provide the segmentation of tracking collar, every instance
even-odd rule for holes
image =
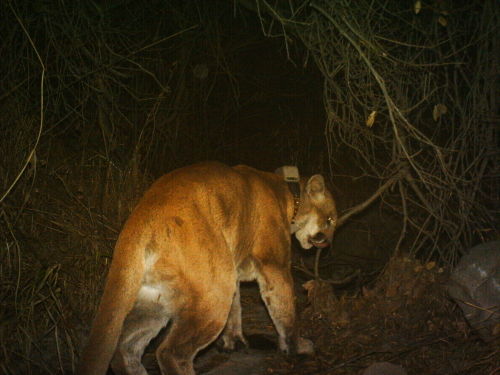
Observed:
[[[288,187],[292,194],[294,199],[294,206],[291,224],[295,224],[295,219],[299,209],[300,201],[300,178],[298,168],[295,166],[283,166],[281,171],[284,177],[285,182],[287,182]]]

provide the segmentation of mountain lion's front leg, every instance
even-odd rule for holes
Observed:
[[[283,269],[274,265],[261,265],[257,280],[259,284],[261,295],[266,305],[273,322],[279,335],[279,346],[282,351],[288,354],[310,354],[314,352],[312,341],[299,337],[295,324],[296,322],[295,299],[293,289],[293,280],[289,269]]]

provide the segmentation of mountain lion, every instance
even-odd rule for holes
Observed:
[[[247,166],[230,167],[216,162],[207,162],[175,170],[157,180],[145,194],[127,221],[118,239],[101,302],[77,373],[81,375],[104,375],[110,364],[115,374],[148,374],[140,361],[146,345],[170,322],[167,335],[155,353],[163,375],[194,375],[193,362],[196,353],[221,335],[225,349],[233,349],[237,339],[245,343],[242,331],[238,282],[256,280],[265,303],[279,336],[279,348],[286,353],[307,353],[313,351],[311,342],[299,336],[295,326],[296,315],[291,268],[291,234],[294,233],[303,248],[325,247],[331,242],[337,218],[335,203],[320,174],[305,180],[299,179],[296,167],[283,167],[275,173],[263,172]]]

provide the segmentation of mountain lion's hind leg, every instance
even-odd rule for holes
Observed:
[[[167,313],[160,304],[151,303],[138,303],[128,315],[124,323],[121,335],[115,353],[111,362],[111,367],[116,375],[148,375],[141,362],[141,358],[147,345],[167,323]]]
[[[171,328],[166,337],[157,350],[156,356],[163,375],[194,375],[193,360],[198,351],[204,348],[216,339],[224,327],[230,310],[235,283],[231,282],[231,288],[225,288],[209,283],[210,290],[196,293],[188,304],[184,305],[173,319]],[[215,291],[218,295],[214,296]]]
[[[240,286],[238,281],[236,287],[236,291],[235,291],[228,319],[221,338],[223,345],[223,349],[226,351],[233,351],[237,345],[238,342],[240,342],[246,347],[248,347],[248,344],[243,334],[242,329],[241,305],[240,300]]]

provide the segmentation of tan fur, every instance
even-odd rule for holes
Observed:
[[[199,164],[175,170],[156,181],[143,197],[126,223],[118,239],[102,299],[93,324],[89,340],[81,358],[78,375],[96,375],[105,374],[110,363],[115,374],[147,374],[140,361],[145,347],[170,320],[168,335],[157,350],[157,359],[163,374],[174,375],[194,375],[193,360],[197,352],[212,342],[222,333],[222,340],[226,349],[232,349],[236,340],[245,341],[241,328],[241,312],[238,287],[240,281],[257,280],[264,300],[278,332],[281,349],[286,352],[310,352],[313,344],[297,336],[295,325],[295,310],[292,279],[290,269],[290,234],[295,231],[303,247],[322,246],[331,241],[336,219],[335,204],[320,175],[302,182],[302,197],[295,224],[291,225],[295,202],[282,176],[257,170],[244,166],[230,167],[214,162]]]

